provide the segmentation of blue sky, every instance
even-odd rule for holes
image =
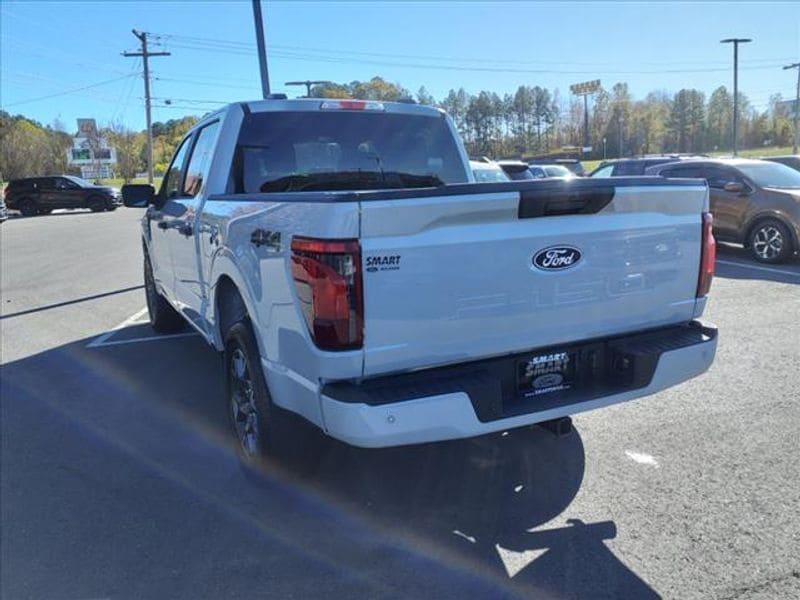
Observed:
[[[414,91],[423,85],[439,99],[451,88],[512,92],[520,84],[558,88],[565,97],[570,83],[599,78],[606,87],[625,80],[636,98],[650,91],[695,87],[708,93],[721,84],[731,85],[731,47],[718,43],[725,37],[753,37],[754,42],[741,48],[740,88],[757,107],[764,107],[771,93],[779,92],[788,97],[794,94],[794,72],[780,70],[783,64],[800,61],[800,2],[770,3],[681,3],[677,2],[555,3],[422,2],[408,3],[263,2],[273,91],[299,95],[300,88],[285,88],[283,82],[294,79],[326,79],[341,82],[381,75]],[[138,49],[130,28],[181,37],[162,37],[158,40],[173,56],[152,59],[154,121],[202,113],[219,103],[260,97],[250,2],[45,2],[4,0],[0,6],[0,101],[3,109],[49,123],[58,117],[72,132],[77,117],[94,117],[103,125],[114,120],[135,128],[144,128],[142,77],[130,76],[140,68],[139,60],[120,56],[121,51]]]

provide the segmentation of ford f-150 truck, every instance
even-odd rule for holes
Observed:
[[[700,321],[713,275],[715,250],[705,181],[652,178],[586,179],[474,183],[465,149],[449,117],[439,109],[403,103],[278,98],[230,105],[200,121],[180,143],[158,193],[150,186],[125,186],[123,195],[126,206],[148,207],[142,223],[146,296],[152,327],[167,332],[188,323],[224,356],[228,412],[245,458],[268,454],[297,438],[294,421],[305,419],[334,438],[362,447],[392,446],[467,437],[543,422],[652,394],[702,374],[714,360],[717,328]]]

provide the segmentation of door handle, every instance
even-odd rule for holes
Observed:
[[[179,233],[188,237],[193,234],[193,226],[191,222],[185,220],[175,219],[171,221],[158,221],[158,227],[163,230],[176,229]]]
[[[193,233],[193,226],[191,222],[185,221],[180,221],[175,225],[179,233],[187,237],[191,236]]]

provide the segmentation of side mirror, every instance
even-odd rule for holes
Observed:
[[[738,182],[729,182],[724,185],[723,189],[728,192],[737,194],[741,194],[745,192],[745,188],[743,184]]]
[[[148,184],[127,184],[122,187],[121,194],[122,192],[123,203],[126,207],[143,208],[154,203],[155,194],[155,190],[153,186]]]

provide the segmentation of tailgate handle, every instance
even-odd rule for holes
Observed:
[[[528,190],[522,191],[518,210],[518,219],[553,216],[583,214],[594,214],[600,211],[612,201],[614,196],[614,187],[608,187],[603,189],[591,190]]]

